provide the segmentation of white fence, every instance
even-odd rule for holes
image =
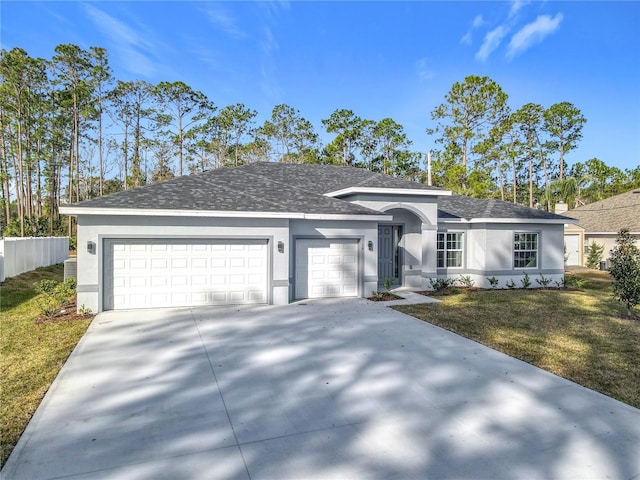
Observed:
[[[2,282],[8,277],[12,277],[37,268],[56,264],[62,262],[68,258],[69,254],[69,241],[68,237],[17,237],[13,238],[9,237],[0,240],[0,282]]]

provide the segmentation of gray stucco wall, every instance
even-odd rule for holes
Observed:
[[[551,286],[561,282],[564,276],[564,226],[560,224],[543,224],[531,223],[497,224],[441,223],[439,231],[464,232],[464,254],[463,267],[438,269],[437,278],[457,278],[468,275],[474,280],[476,286],[483,288],[491,288],[487,277],[496,277],[499,281],[499,288],[506,288],[507,282],[513,280],[519,288],[526,272],[529,277],[533,288],[541,286],[535,281],[543,276],[552,280]],[[539,233],[538,264],[535,268],[516,269],[513,265],[514,249],[514,233]]]
[[[103,272],[104,240],[110,238],[209,238],[213,239],[232,238],[261,238],[268,239],[271,259],[268,295],[272,304],[285,304],[289,302],[289,219],[260,219],[192,217],[116,216],[78,215],[78,306],[84,306],[95,312],[102,311],[103,292],[102,287]],[[285,243],[285,253],[279,253],[276,246],[280,240]],[[88,252],[87,242],[92,242],[95,247],[92,253]]]

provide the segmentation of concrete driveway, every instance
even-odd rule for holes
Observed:
[[[258,479],[475,478],[579,479],[596,478],[630,479],[640,475],[640,410],[636,409],[379,304],[354,299],[317,301],[281,306],[111,312],[98,315],[48,393],[2,473],[2,479]]]

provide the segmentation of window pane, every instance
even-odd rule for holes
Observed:
[[[456,267],[462,267],[463,249],[463,232],[445,233],[437,233],[437,268]]]
[[[462,234],[460,233],[452,233],[447,235],[447,249],[461,249],[462,247]]]
[[[458,251],[450,251],[448,252],[447,253],[447,267],[461,267],[462,265],[462,252]]]
[[[538,233],[514,233],[514,268],[537,268],[538,235]]]
[[[529,252],[528,255],[527,263],[526,267],[529,268],[533,268],[537,267],[537,252]]]

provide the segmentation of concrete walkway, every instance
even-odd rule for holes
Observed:
[[[631,479],[640,475],[640,411],[377,303],[359,300],[310,301],[284,306],[108,312],[98,315],[50,389],[1,474],[2,480],[75,478],[155,480],[160,479],[481,479]]]

